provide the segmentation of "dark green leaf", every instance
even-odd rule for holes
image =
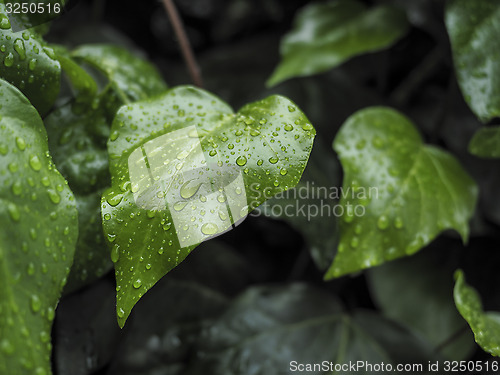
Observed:
[[[500,158],[500,126],[493,127],[481,129],[475,133],[469,145],[469,149],[470,153],[479,157],[486,158]]]
[[[76,59],[86,63],[97,69],[107,76],[113,89],[123,104],[145,99],[163,92],[167,87],[160,75],[155,67],[145,60],[134,55],[125,49],[117,46],[104,44],[90,44],[81,46],[72,52],[72,56]]]
[[[6,14],[5,5],[0,2],[0,76],[21,90],[42,115],[48,112],[59,94],[60,84],[61,67],[55,56],[54,51],[43,42],[38,34],[32,29],[14,32],[10,21]]]
[[[476,342],[487,352],[495,356],[500,356],[500,313],[494,312],[484,313],[479,295],[475,289],[467,285],[462,271],[458,270],[456,274],[456,282],[454,292],[455,303],[459,312],[468,323],[474,333]]]
[[[307,76],[327,71],[341,64],[354,56],[387,48],[405,35],[409,26],[405,13],[399,9],[386,5],[381,5],[368,10],[362,2],[347,0],[340,0],[322,4],[311,4],[304,8],[298,15],[295,21],[294,29],[285,36],[281,44],[281,50],[282,60],[266,84],[271,86],[293,77]]]
[[[37,112],[17,89],[0,79],[0,96],[2,100],[0,107],[0,219],[2,225],[2,234],[0,238],[0,329],[0,374],[50,374],[51,328],[54,312],[72,262],[78,230],[77,213],[74,197],[66,182],[56,169],[48,153],[47,137],[42,121]]]
[[[103,196],[102,207],[105,233],[113,244],[112,257],[116,263],[118,321],[123,325],[132,308],[142,295],[164,275],[182,261],[197,244],[223,232],[243,219],[246,214],[272,196],[296,185],[300,178],[307,162],[316,131],[301,111],[289,99],[275,96],[244,106],[236,115],[229,106],[213,95],[198,89],[183,86],[175,88],[156,98],[122,107],[115,118],[108,147],[111,162],[112,186]],[[200,182],[196,190],[188,184],[195,180]],[[213,171],[222,177],[208,177]],[[190,176],[196,168],[200,175]],[[231,205],[229,217],[225,212],[229,209],[226,205]]]
[[[401,328],[371,312],[359,311],[350,316],[343,312],[340,303],[329,294],[301,284],[295,284],[288,287],[259,287],[251,288],[234,301],[227,311],[204,331],[200,339],[197,358],[187,372],[189,374],[208,374],[245,375],[250,374],[273,375],[290,374],[292,370],[292,361],[299,363],[321,363],[326,360],[333,365],[359,361],[367,361],[371,363],[417,363],[429,359],[417,340]],[[349,373],[315,369],[307,372],[313,374],[336,373]],[[360,374],[373,373],[364,369],[359,369]]]
[[[452,155],[433,146],[425,145],[411,121],[395,110],[381,107],[374,107],[357,112],[347,120],[339,132],[333,145],[339,156],[344,172],[343,195],[340,204],[344,206],[344,214],[340,224],[340,242],[337,255],[325,278],[329,279],[378,265],[397,258],[414,254],[433,240],[438,234],[447,229],[456,229],[466,242],[469,234],[468,223],[475,209],[478,192],[475,183]]]
[[[184,374],[185,368],[192,357],[193,350],[203,327],[209,324],[209,320],[219,316],[227,308],[228,302],[225,297],[204,286],[189,282],[172,281],[164,279],[159,283],[148,293],[134,311],[127,327],[127,335],[119,349],[119,353],[109,372],[110,375],[151,375],[160,373],[169,374]]]
[[[453,283],[452,279],[453,271],[452,251],[446,251],[440,248],[431,248],[411,258],[401,259],[370,270],[368,274],[373,297],[387,317],[408,327],[415,333],[426,340],[436,349],[453,337],[465,327],[465,323],[456,310],[452,297]],[[468,358],[473,348],[472,336],[462,335],[441,349],[441,353],[451,360],[463,360]]]
[[[500,30],[500,2],[493,0],[450,0],[446,9],[446,24],[451,42],[458,82],[466,101],[481,121],[487,122],[493,118],[500,116],[500,66],[498,62],[500,55],[500,41],[498,37]]]
[[[46,119],[45,124],[49,137],[49,145],[55,163],[60,171],[67,179],[76,196],[79,215],[79,234],[74,262],[65,292],[72,291],[102,276],[112,268],[108,248],[104,240],[100,211],[100,196],[104,188],[110,185],[109,167],[106,146],[106,142],[109,136],[109,125],[104,115],[104,110],[97,105],[97,109],[82,107],[79,103],[71,102],[51,113]]]

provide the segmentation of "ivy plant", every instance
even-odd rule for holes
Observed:
[[[500,3],[496,0],[451,0],[444,4],[427,2],[336,0],[314,3],[299,1],[262,3],[242,0],[236,5],[193,6],[191,2],[178,2],[188,26],[185,31],[172,0],[163,0],[175,37],[164,26],[162,8],[138,9],[133,21],[125,17],[128,36],[144,45],[144,54],[108,27],[123,18],[128,2],[111,15],[105,3],[68,8],[65,0],[50,0],[38,4],[65,12],[11,11],[19,1],[0,0],[0,319],[0,374],[83,374],[212,374],[341,373],[336,366],[352,362],[425,365],[445,360],[469,361],[471,373],[499,363],[484,359],[484,352],[500,357],[498,312],[500,290],[494,274],[500,239],[494,211],[498,179],[500,96]],[[177,65],[177,40],[193,85],[189,85]],[[256,30],[265,30],[260,39],[247,37]],[[205,78],[205,87],[195,55],[199,55]],[[84,29],[80,19],[96,21]]]

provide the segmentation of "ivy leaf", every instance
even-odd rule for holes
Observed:
[[[157,95],[165,91],[167,87],[160,75],[155,67],[145,60],[136,56],[125,49],[117,46],[104,44],[91,44],[81,46],[72,52],[72,56],[79,61],[86,63],[97,69],[107,77],[111,88],[115,92],[122,104],[143,100],[151,96]]]
[[[446,250],[437,245],[429,248],[413,257],[401,259],[370,270],[368,274],[372,296],[386,317],[402,324],[424,339],[436,350],[441,349],[441,353],[451,360],[463,360],[469,358],[474,345],[469,335],[462,335],[452,342],[448,341],[465,327],[465,323],[456,310],[452,296],[453,284],[451,276],[453,272],[453,255],[457,249]],[[445,347],[440,347],[443,343],[449,343]]]
[[[367,9],[362,2],[347,0],[339,0],[322,4],[312,4],[305,7],[296,17],[293,30],[284,37],[281,43],[281,50],[282,60],[267,82],[267,86],[273,86],[290,78],[308,76],[327,71],[343,63],[353,57],[364,53],[376,51],[389,47],[404,36],[410,27],[404,11],[389,5],[383,5]]]
[[[479,157],[486,158],[500,158],[500,126],[495,126],[493,127],[485,128],[481,129],[475,133],[469,145],[469,152],[474,155]]]
[[[5,5],[0,2],[0,76],[21,90],[42,115],[46,114],[57,98],[60,88],[61,67],[55,56],[54,51],[45,44],[33,29],[16,32],[12,29],[15,18],[7,16]]]
[[[78,232],[76,207],[73,195],[66,182],[56,169],[48,153],[47,137],[42,121],[37,112],[17,89],[0,79],[0,94],[2,101],[0,108],[0,213],[3,229],[0,238],[0,316],[0,374],[50,374],[51,328],[56,306],[73,260],[74,248]]]
[[[472,110],[481,121],[486,122],[496,117],[500,117],[500,67],[497,63],[500,57],[500,41],[498,37],[500,20],[500,3],[495,0],[478,0],[474,1],[462,0],[452,0],[447,4],[445,17],[447,30],[450,37],[458,83],[466,101]]]
[[[132,308],[142,295],[162,277],[183,260],[196,245],[235,226],[253,209],[274,195],[296,185],[306,165],[316,131],[301,111],[288,99],[276,96],[246,105],[236,115],[229,106],[218,98],[202,90],[183,86],[168,90],[164,95],[121,108],[114,121],[108,147],[113,188],[106,191],[102,200],[103,230],[113,245],[112,255],[115,265],[117,284],[117,311],[119,324],[123,326]]]
[[[467,285],[462,271],[458,270],[455,276],[456,282],[454,292],[455,303],[459,312],[468,323],[474,333],[475,340],[482,349],[494,356],[500,356],[500,313],[496,312],[483,312],[483,309],[480,297],[475,289]]]
[[[467,242],[469,232],[468,223],[475,209],[478,192],[476,184],[453,156],[439,148],[425,144],[410,120],[395,110],[381,107],[374,107],[357,112],[345,122],[332,145],[338,154],[344,171],[343,196],[340,203],[344,208],[344,214],[340,224],[340,241],[336,258],[325,276],[329,279],[378,265],[397,258],[414,254],[433,240],[438,234],[447,229],[455,229]]]
[[[357,311],[351,316],[345,313],[339,302],[329,294],[301,284],[293,284],[287,287],[254,287],[249,289],[236,299],[228,309],[204,331],[199,340],[198,355],[186,374],[234,374],[243,375],[256,374],[269,375],[294,373],[292,366],[297,364],[330,362],[335,365],[359,361],[366,361],[390,365],[394,363],[421,363],[429,359],[429,355],[412,335],[378,315],[367,311]],[[321,371],[301,369],[297,372],[314,374],[335,373],[348,373],[343,371],[339,372],[323,367]],[[372,373],[364,369],[359,369],[359,373]]]
[[[100,211],[100,198],[103,190],[110,186],[109,166],[106,145],[110,132],[109,125],[103,110],[97,101],[97,109],[87,108],[75,100],[52,112],[45,120],[45,124],[49,138],[49,146],[56,166],[68,181],[76,196],[79,216],[79,234],[75,256],[65,293],[75,290],[93,281],[102,276],[112,268],[109,251],[104,239]]]

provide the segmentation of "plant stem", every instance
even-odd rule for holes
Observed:
[[[186,34],[184,26],[177,10],[172,0],[163,0],[163,4],[170,20],[179,43],[183,57],[188,68],[191,79],[195,85],[201,88],[203,87],[201,72],[196,60],[189,41]]]

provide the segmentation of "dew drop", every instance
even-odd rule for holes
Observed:
[[[7,67],[12,67],[14,63],[14,55],[11,53],[9,53],[4,59],[4,65]]]
[[[280,174],[283,176],[287,174],[287,169],[283,168],[282,170],[281,168]]]
[[[20,182],[18,181],[17,181],[12,184],[12,190],[13,194],[17,196],[21,195],[22,191],[22,186]]]
[[[188,199],[192,197],[197,193],[200,188],[202,184],[202,183],[195,184],[191,183],[194,181],[190,180],[192,181],[188,181],[181,186],[180,191],[181,198]]]
[[[113,263],[117,263],[119,259],[119,246],[113,246],[113,247],[111,251],[111,259]]]
[[[292,125],[290,124],[286,124],[284,127],[285,130],[288,131],[292,131],[294,129]]]
[[[7,209],[12,220],[16,222],[18,222],[20,219],[20,212],[16,204],[9,202],[7,205]]]
[[[275,157],[271,157],[269,160],[270,163],[272,164],[276,164],[278,161],[279,160],[278,157],[274,156]]]
[[[49,197],[52,202],[52,203],[56,204],[60,203],[61,199],[60,195],[54,190],[52,189],[48,189],[48,193]]]
[[[236,161],[236,162],[238,166],[242,166],[246,165],[247,161],[247,158],[244,156],[239,156]]]
[[[399,229],[403,228],[404,224],[402,218],[400,217],[396,217],[395,221],[394,222],[394,226],[398,229]]]
[[[179,211],[183,210],[186,206],[188,202],[183,201],[179,201],[174,204],[174,209],[175,211]]]
[[[383,215],[381,216],[380,216],[377,222],[377,225],[379,229],[383,230],[387,229],[388,225],[389,225],[389,221],[387,217],[388,216]]]
[[[201,230],[203,234],[208,235],[212,235],[216,234],[218,230],[218,226],[216,224],[212,223],[206,223],[202,226]]]
[[[26,144],[24,139],[20,137],[16,137],[16,144],[18,148],[20,151],[24,151],[26,148]]]
[[[137,279],[133,282],[133,286],[135,289],[139,289],[142,285],[142,281],[141,279]]]
[[[40,171],[40,170],[42,166],[41,162],[37,155],[32,155],[29,160],[30,167],[35,171]],[[42,182],[43,184],[43,181]]]
[[[125,314],[125,312],[122,308],[118,308],[120,309],[117,309],[117,314],[119,318],[123,318]]]
[[[32,311],[36,313],[40,310],[41,306],[41,301],[37,294],[36,296],[35,294],[31,296],[31,307]]]
[[[26,59],[26,51],[24,43],[25,42],[21,39],[16,39],[14,43],[14,49],[17,53],[22,61]]]
[[[121,203],[122,199],[123,199],[123,195],[121,194],[117,194],[110,197],[107,197],[106,200],[108,204],[114,207]]]

